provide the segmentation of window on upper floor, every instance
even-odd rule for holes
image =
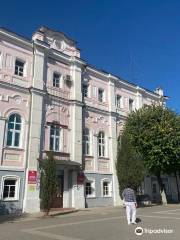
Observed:
[[[88,128],[85,128],[83,131],[83,153],[86,155],[90,155],[90,132]]]
[[[57,73],[53,73],[53,87],[55,87],[59,88],[60,86],[60,79],[61,75]]]
[[[84,97],[88,97],[88,93],[89,95],[88,90],[88,85],[87,84],[83,84],[82,89],[83,98]]]
[[[23,61],[16,59],[15,64],[15,75],[22,76],[24,76],[24,67],[25,63]]]
[[[3,191],[2,196],[4,201],[11,201],[18,200],[19,198],[19,177],[13,176],[6,176],[8,177],[3,177],[3,182],[2,180],[3,189],[2,187]]]
[[[0,51],[0,69],[1,69],[3,64],[2,63],[2,53]]]
[[[104,132],[100,131],[102,132],[99,132],[98,137],[98,153],[99,157],[105,157],[105,136]]]
[[[133,99],[129,99],[129,111],[133,111],[134,109],[134,100]]]
[[[22,124],[21,117],[19,114],[12,114],[11,116],[10,114],[8,121],[7,138],[7,146],[15,147],[19,147],[20,145],[20,140]]]
[[[104,100],[104,90],[100,88],[98,90],[98,98],[99,102],[103,102]]]
[[[56,125],[51,125],[50,128],[50,150],[53,151],[59,151],[60,149],[60,126]]]
[[[120,95],[116,95],[116,107],[118,108],[122,108],[122,97]]]

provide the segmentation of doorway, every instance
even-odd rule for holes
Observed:
[[[63,199],[64,183],[64,174],[62,175],[63,174],[59,175],[58,173],[57,178],[57,191],[53,198],[52,207],[53,208],[63,208]]]

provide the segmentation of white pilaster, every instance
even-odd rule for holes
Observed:
[[[81,69],[74,63],[71,67],[71,73],[73,81],[73,84],[71,90],[71,100],[73,100],[74,101],[71,106],[71,117],[70,121],[71,129],[71,140],[70,138],[71,144],[71,160],[79,163],[82,164],[82,108],[81,103],[82,99],[81,86]]]
[[[137,90],[136,97],[136,104],[135,108],[137,109],[141,109],[139,108],[143,107],[143,101],[142,94],[138,91],[140,90]]]
[[[117,175],[116,169],[117,155],[117,144],[116,127],[116,117],[110,116],[110,137],[109,141],[110,147],[110,154],[111,168],[113,175],[113,194],[114,206],[122,205],[122,201],[120,197],[119,189],[119,185]]]
[[[68,177],[69,171],[66,169],[64,169],[64,185],[63,200],[63,208],[67,208],[71,207],[69,205],[69,193],[68,184],[69,186],[68,180],[69,178]]]
[[[115,97],[115,86],[113,81],[111,80],[109,80],[109,90],[108,88],[109,96],[109,111],[112,112],[116,112]]]
[[[111,114],[109,118],[110,127],[109,128],[110,133],[109,146],[109,152],[111,164],[111,170],[113,174],[112,179],[113,177],[113,196],[114,206],[121,205],[122,205],[122,202],[119,193],[119,185],[116,172],[117,151],[117,134],[116,119],[116,115],[115,96],[115,86],[113,81],[111,79],[109,82],[109,107]]]
[[[29,138],[28,159],[26,173],[26,180],[25,191],[24,206],[23,208],[24,212],[37,212],[40,210],[39,189],[35,184],[28,184],[28,171],[39,171],[38,167],[38,160],[40,156],[42,131],[43,120],[42,116],[43,112],[43,97],[42,92],[44,84],[43,85],[44,77],[44,62],[45,58],[44,53],[44,49],[35,45],[34,52],[35,56],[34,57],[34,75],[32,84],[31,95],[31,104],[30,121]]]
[[[77,184],[77,171],[73,171],[72,181],[73,185],[72,183],[73,188],[72,193],[73,197],[72,195],[73,202],[72,200],[72,206],[77,209],[84,208],[85,208],[85,204],[84,191],[84,185],[82,184]]]

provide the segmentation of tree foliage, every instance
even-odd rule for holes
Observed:
[[[149,172],[158,175],[162,173],[173,173],[179,169],[180,169],[180,123],[179,116],[174,112],[160,105],[158,106],[153,105],[151,106],[145,107],[131,113],[128,118],[125,127],[125,132],[128,136],[132,144],[135,148],[143,157],[145,165]]]
[[[42,208],[46,213],[48,215],[52,204],[53,198],[56,193],[57,189],[57,183],[56,166],[55,161],[53,156],[52,153],[50,153],[45,160],[42,161],[41,166],[41,179],[40,190],[41,206]]]
[[[134,147],[133,147],[125,133],[123,133],[123,134],[119,140],[118,145],[117,165],[116,166],[118,179],[121,193],[126,186],[127,188],[127,184],[130,183],[133,188],[133,189],[137,190],[144,178],[145,174],[145,168],[143,164],[142,157],[139,153],[137,153]]]

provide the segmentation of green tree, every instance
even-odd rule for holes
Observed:
[[[118,182],[119,180],[120,194],[127,185],[129,183],[130,183],[135,191],[137,191],[137,190],[144,178],[146,171],[145,173],[145,168],[140,154],[136,152],[135,148],[133,147],[125,133],[123,133],[121,137],[118,141],[118,147],[117,162],[116,166],[117,172]]]
[[[174,173],[180,169],[180,124],[179,117],[176,113],[165,107],[161,105],[151,105],[153,106],[144,107],[136,111],[131,113],[127,119],[124,131],[128,136],[132,144],[135,148],[137,152],[141,154],[146,167],[149,173],[156,175],[158,179],[161,192],[162,194],[163,188],[161,174],[165,173],[169,174]]]
[[[56,164],[52,153],[51,153],[49,154],[48,154],[47,158],[41,162],[41,176],[40,193],[41,203],[41,207],[48,216],[52,203],[54,195],[56,194],[57,188],[57,181],[56,168]]]

